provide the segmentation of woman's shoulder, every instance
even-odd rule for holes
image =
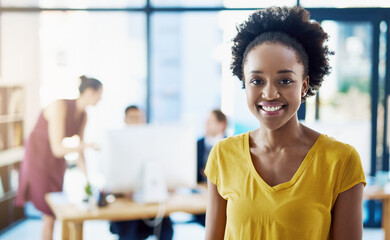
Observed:
[[[320,142],[317,153],[324,158],[322,159],[327,159],[327,163],[335,166],[339,166],[339,164],[344,164],[352,159],[352,161],[356,161],[360,162],[360,158],[359,154],[355,148],[351,145],[338,140],[332,137],[325,134],[320,135]]]
[[[54,117],[52,116],[62,115],[66,114],[67,106],[66,100],[62,99],[61,99],[51,102],[43,111],[44,116],[46,119],[50,119]]]
[[[318,145],[322,148],[326,149],[327,151],[331,151],[333,150],[337,152],[344,151],[342,150],[348,151],[352,151],[350,150],[355,149],[350,145],[341,141],[340,141],[333,137],[316,131],[310,128],[306,127],[305,126],[306,132],[307,132],[311,142],[318,142]]]
[[[58,99],[56,100],[55,100],[48,105],[47,105],[46,109],[51,108],[66,108],[68,104],[66,99]]]
[[[243,133],[231,136],[224,139],[219,142],[226,144],[229,144],[237,142],[241,142],[242,141],[246,138],[248,137],[249,133],[250,132],[245,132],[247,133]]]
[[[324,147],[330,150],[332,149],[336,151],[347,150],[345,151],[350,151],[354,149],[354,147],[348,144],[338,140],[335,138],[326,134],[321,134],[320,139],[321,137],[321,143],[322,147]]]
[[[221,140],[217,143],[215,147],[221,149],[227,149],[225,148],[231,149],[236,147],[240,147],[241,148],[245,143],[249,136],[249,132],[244,133],[231,136]]]

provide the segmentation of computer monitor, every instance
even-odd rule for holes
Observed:
[[[138,126],[126,126],[120,129],[108,130],[106,132],[101,151],[103,157],[102,159],[103,175],[105,179],[105,185],[109,191],[115,193],[122,192],[134,192],[141,189],[143,176],[143,169],[147,163],[153,162],[158,164],[161,169],[162,175],[168,188],[187,187],[192,187],[196,186],[196,138],[193,129],[183,126],[136,125]]]

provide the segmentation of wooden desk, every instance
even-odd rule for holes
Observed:
[[[364,196],[365,200],[381,200],[382,202],[382,228],[384,232],[385,240],[390,240],[390,191],[386,191],[382,189],[380,189],[374,186],[367,186],[364,191]]]
[[[45,196],[47,202],[53,211],[56,217],[62,223],[62,240],[83,240],[83,222],[87,220],[104,220],[115,221],[132,220],[156,217],[159,208],[158,204],[140,204],[125,198],[118,198],[107,206],[90,210],[82,210],[73,204],[69,203],[63,193],[50,193]],[[200,214],[205,213],[207,204],[207,190],[203,189],[201,193],[191,194],[180,194],[176,193],[171,195],[165,204],[165,216],[167,216],[171,213],[180,211],[192,214]]]

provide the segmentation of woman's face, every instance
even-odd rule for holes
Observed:
[[[253,48],[248,54],[244,63],[244,80],[248,106],[253,115],[257,118],[262,125],[272,130],[278,129],[286,124],[292,119],[296,119],[296,114],[301,102],[301,97],[305,95],[307,91],[309,82],[309,78],[304,75],[304,67],[302,63],[299,64],[295,51],[283,45],[275,43],[264,43]]]
[[[125,117],[125,123],[129,125],[145,124],[146,122],[145,116],[143,112],[139,109],[131,109],[127,111]]]
[[[90,90],[90,101],[91,105],[95,106],[100,100],[101,100],[103,91],[103,87],[101,86],[99,89],[95,90],[92,88],[86,89],[89,90]]]
[[[206,130],[205,135],[208,137],[215,137],[220,134],[224,134],[225,128],[226,128],[226,124],[223,122],[218,120],[215,114],[216,113],[211,112],[208,117],[206,121]]]

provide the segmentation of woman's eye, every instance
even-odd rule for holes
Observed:
[[[289,84],[293,82],[289,79],[284,79],[279,82],[282,84]]]
[[[253,81],[252,79],[250,83],[254,85],[258,85],[261,84],[261,80],[255,79],[253,79]]]

